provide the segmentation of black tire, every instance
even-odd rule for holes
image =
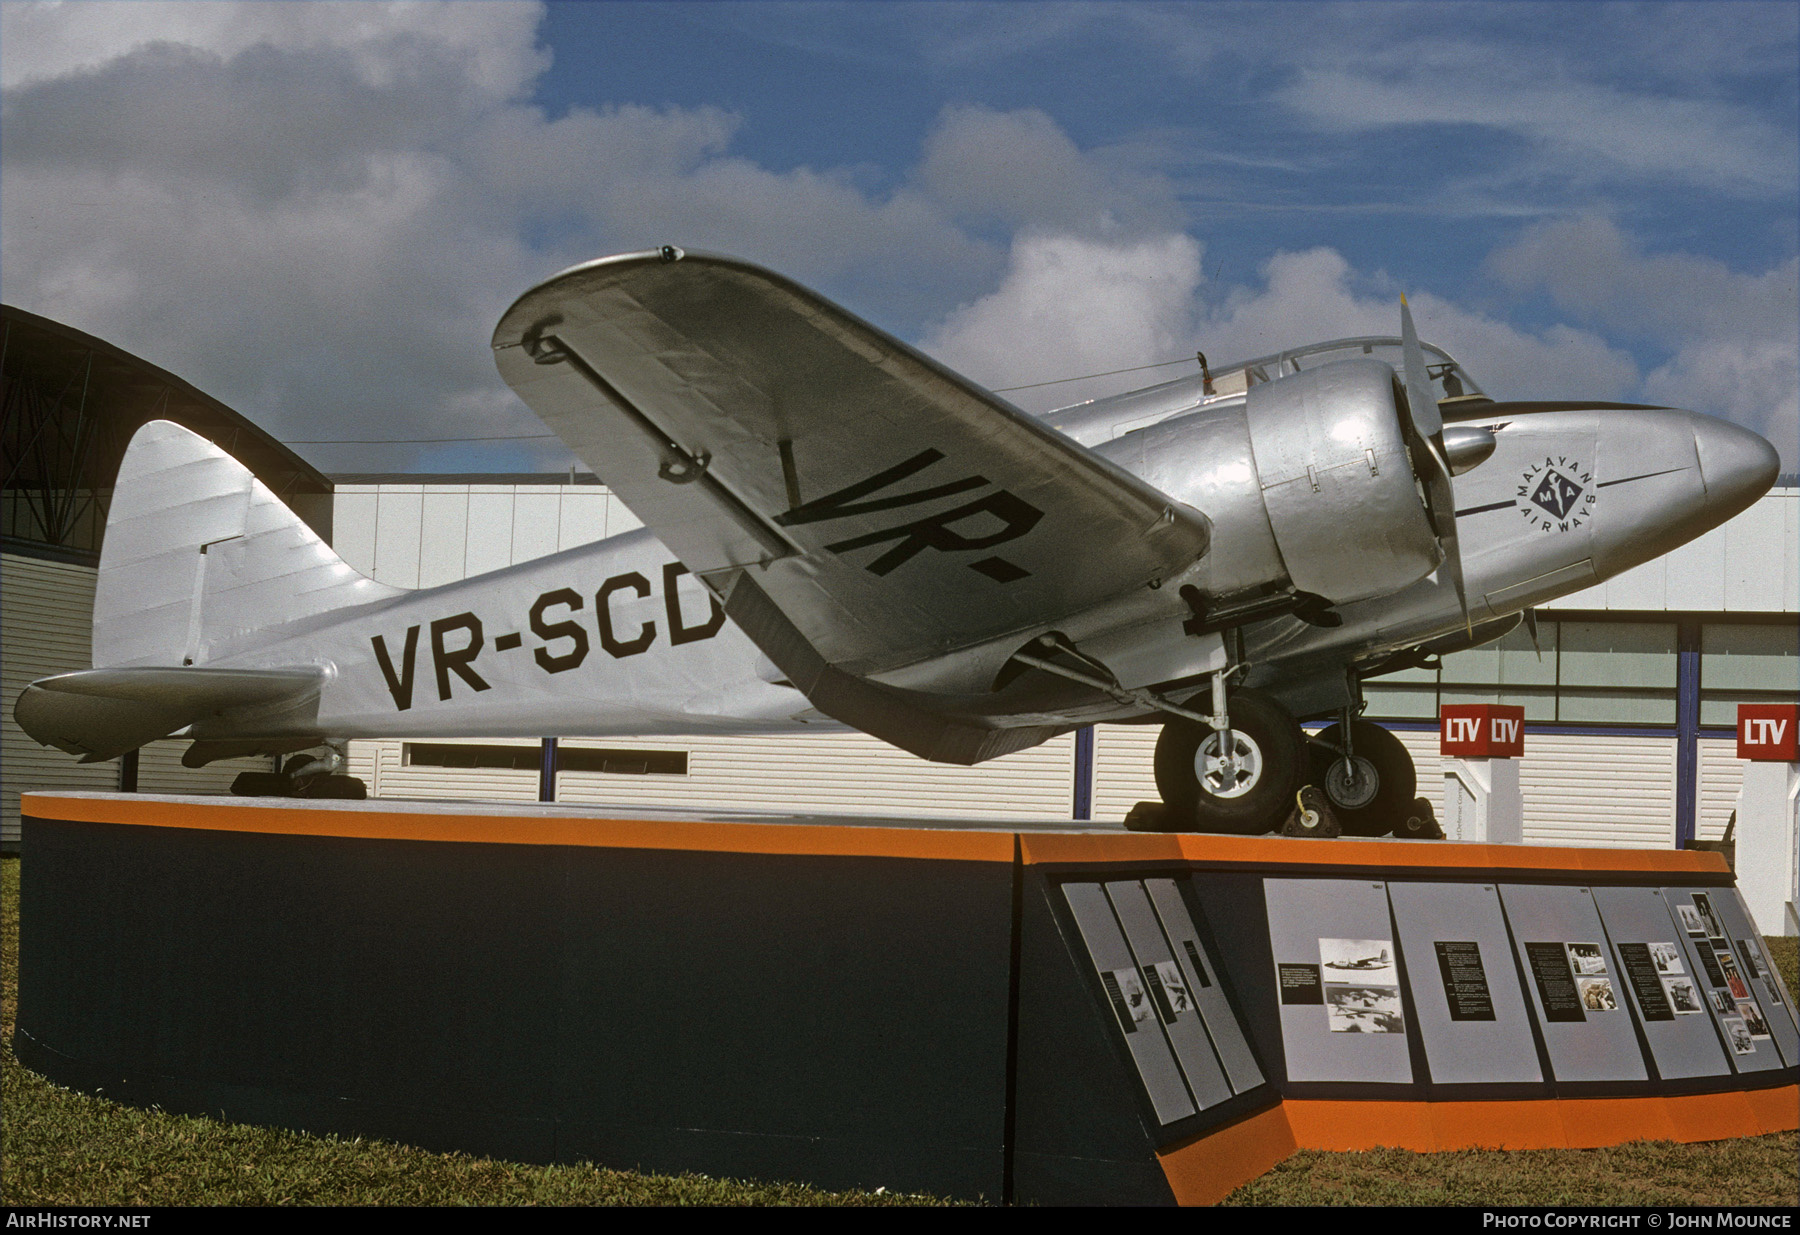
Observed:
[[[230,792],[236,796],[288,797],[293,795],[293,783],[280,772],[245,772],[239,774],[232,783]]]
[[[297,796],[316,799],[365,800],[367,796],[366,784],[359,778],[337,774],[317,778],[300,786]]]
[[[1410,753],[1396,736],[1379,725],[1359,720],[1352,722],[1353,753],[1358,760],[1368,760],[1377,782],[1373,795],[1360,805],[1339,800],[1330,772],[1339,759],[1335,751],[1309,742],[1309,781],[1323,790],[1346,835],[1369,837],[1386,835],[1403,825],[1417,790],[1416,770]],[[1319,738],[1335,747],[1340,743],[1341,725],[1334,725],[1319,733]]]
[[[1238,752],[1253,756],[1253,768],[1238,785],[1234,796],[1222,796],[1203,785],[1194,763],[1203,744],[1217,737],[1209,726],[1183,719],[1166,722],[1157,743],[1154,766],[1156,783],[1173,820],[1189,820],[1192,831],[1256,836],[1281,827],[1287,817],[1303,777],[1305,758],[1301,729],[1282,705],[1254,691],[1241,690],[1229,695],[1229,715]],[[1189,830],[1178,823],[1170,830]]]

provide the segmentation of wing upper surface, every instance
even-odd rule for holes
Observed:
[[[719,580],[743,568],[827,662],[861,674],[912,662],[1018,629],[1042,625],[1177,573],[1206,551],[1206,518],[818,295],[766,270],[727,258],[665,251],[603,259],[562,273],[524,295],[503,317],[493,339],[500,373],[528,404],[697,574]]]

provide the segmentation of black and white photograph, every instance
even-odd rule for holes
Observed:
[[[1721,1018],[1720,1023],[1727,1040],[1735,1054],[1742,1055],[1754,1054],[1756,1050],[1751,1032],[1743,1020],[1735,1017]]]
[[[1736,1010],[1741,1017],[1750,1036],[1754,1039],[1767,1039],[1771,1036],[1767,1022],[1763,1017],[1757,1005],[1752,1001],[1742,1001],[1736,1004]]]
[[[1676,908],[1684,929],[1691,936],[1703,936],[1706,932],[1706,927],[1699,914],[1691,904],[1678,904]]]
[[[1782,992],[1779,984],[1781,980],[1771,971],[1765,971],[1762,981],[1766,999],[1773,1006],[1779,1008],[1782,1003]]]
[[[1650,942],[1648,946],[1656,971],[1659,975],[1683,974],[1685,970],[1679,946],[1672,942]]]
[[[1577,976],[1602,974],[1608,971],[1601,944],[1593,943],[1570,943],[1566,945],[1573,971]]]
[[[1330,1032],[1337,1033],[1405,1033],[1405,1023],[1397,987],[1350,985],[1326,986],[1325,998]]]
[[[1618,1010],[1618,1003],[1609,977],[1578,977],[1576,981],[1582,1005],[1588,1011]]]
[[[1704,926],[1707,937],[1713,939],[1722,939],[1726,936],[1723,927],[1712,906],[1709,896],[1703,893],[1693,895],[1692,900],[1695,908]]]
[[[1371,985],[1398,985],[1391,940],[1375,940],[1320,938],[1318,942],[1323,979],[1326,983],[1347,981]]]
[[[1177,1015],[1192,1011],[1194,1007],[1193,999],[1178,965],[1173,961],[1156,962],[1154,968],[1173,1013]]]
[[[1127,1013],[1135,1024],[1142,1025],[1150,1021],[1154,1013],[1149,995],[1138,973],[1131,968],[1120,968],[1109,972],[1124,1002]]]
[[[1704,1007],[1699,993],[1691,979],[1684,977],[1675,977],[1662,979],[1662,985],[1672,1010],[1678,1015],[1697,1014],[1704,1012]]]

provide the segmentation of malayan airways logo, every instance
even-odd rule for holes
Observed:
[[[1517,491],[1518,507],[1526,520],[1544,532],[1569,530],[1580,527],[1591,515],[1596,497],[1591,470],[1584,469],[1578,461],[1560,457],[1547,457],[1542,464],[1533,465],[1523,475]]]

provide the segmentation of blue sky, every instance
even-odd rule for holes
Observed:
[[[484,343],[498,313],[531,283],[576,260],[665,242],[738,254],[796,277],[992,387],[1171,360],[1203,347],[1215,360],[1338,335],[1394,331],[1400,291],[1412,296],[1423,329],[1500,395],[1643,399],[1722,414],[1766,433],[1795,469],[1800,440],[1800,4],[848,3],[261,4],[6,0],[0,7],[0,285],[7,302],[72,323],[168,367],[292,441],[518,435],[507,443],[296,446],[326,471],[560,469],[568,458],[496,378]],[[1114,377],[1017,394],[1034,411],[1140,383]]]

